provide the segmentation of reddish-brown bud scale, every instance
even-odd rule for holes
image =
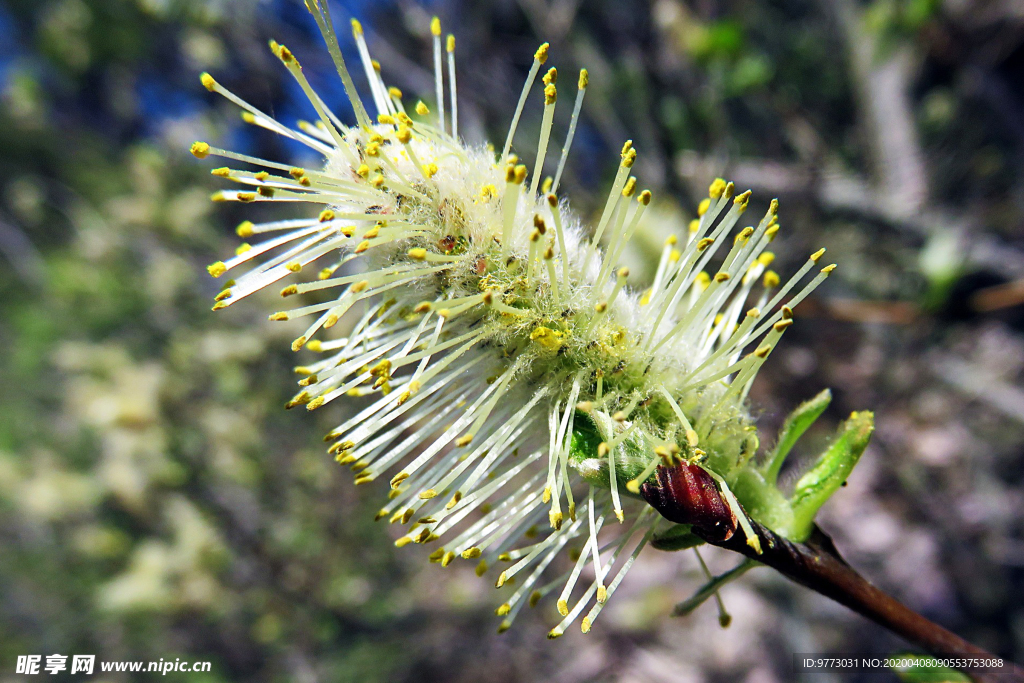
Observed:
[[[732,537],[737,527],[737,519],[735,513],[723,498],[713,478],[701,466],[682,463],[671,468],[658,467],[654,478],[641,485],[640,491],[645,500],[663,516],[672,522],[691,525],[701,531],[704,538],[709,541],[725,541]]]

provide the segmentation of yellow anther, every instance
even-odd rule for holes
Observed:
[[[550,44],[546,42],[541,44],[535,53],[535,60],[541,64],[543,64],[547,61]]]
[[[404,481],[410,477],[409,473],[401,472],[393,477],[390,482],[391,489],[397,489],[400,484]]]
[[[335,314],[330,314],[326,319],[323,326],[328,329],[334,326],[339,320],[339,316]]]
[[[378,123],[382,124],[391,125],[395,125],[396,121],[391,115],[385,114],[379,114],[377,118]]]
[[[435,163],[431,162],[422,166],[424,175],[428,178],[432,178],[438,171],[438,167]]]
[[[363,29],[360,22],[356,19],[354,17],[351,21],[351,25],[354,37],[358,37],[363,35]]]
[[[369,167],[365,164],[360,164],[356,171],[357,175],[363,178],[367,178],[370,172]]]
[[[564,333],[560,331],[555,330],[542,326],[538,326],[531,332],[530,337],[531,340],[550,350],[558,350],[563,344]]]
[[[455,35],[449,34],[446,40],[446,49],[448,53],[453,53],[455,50]]]
[[[461,437],[460,437],[455,440],[455,445],[458,447],[463,447],[470,444],[474,438],[474,434],[467,434]]]
[[[714,240],[710,238],[703,238],[696,244],[696,249],[700,252],[705,250],[714,243]]]
[[[388,88],[388,92],[389,96],[393,99],[400,100],[402,99],[403,95],[402,91],[398,88],[393,86]]]
[[[390,375],[392,364],[390,360],[384,359],[379,362],[369,371],[371,376],[380,377],[386,377]]]
[[[227,271],[227,268],[223,261],[219,261],[211,264],[207,267],[209,274],[215,278],[218,278],[222,275]]]
[[[231,296],[231,289],[229,288],[223,290],[215,296],[215,301],[221,301]]]
[[[311,351],[319,353],[323,351],[322,341],[318,340],[312,340],[308,342],[306,348]]]
[[[450,510],[456,506],[460,502],[462,498],[462,494],[460,491],[456,491],[453,495],[449,501],[445,506],[446,510]]]
[[[794,319],[786,319],[778,322],[773,325],[773,329],[778,332],[781,332],[790,326],[794,323]]]
[[[592,624],[591,620],[585,616],[581,622],[581,632],[586,635],[591,630]]]
[[[364,240],[358,245],[354,251],[354,253],[359,254],[364,252],[370,248],[370,241]]]
[[[716,178],[711,184],[709,188],[709,197],[716,200],[721,198],[726,188],[727,184],[725,180],[721,178]]]
[[[730,275],[728,273],[720,272],[715,275],[714,280],[717,283],[722,283],[727,281],[730,279]]]
[[[608,306],[607,302],[600,302],[594,305],[595,311],[598,313],[602,313],[606,311]]]
[[[755,350],[752,354],[762,359],[767,357],[770,352],[772,348],[770,345],[764,345]]]
[[[298,63],[294,56],[287,47],[280,45],[276,51],[277,56],[281,59],[281,61],[287,65],[293,63],[297,65]]]
[[[514,167],[514,174],[513,181],[517,184],[521,184],[525,181],[527,174],[527,167],[521,164]]]
[[[434,36],[441,36],[441,24],[439,18],[435,15],[431,20],[430,28],[431,32]]]
[[[557,70],[555,67],[551,67],[543,77],[542,80],[544,85],[553,84],[557,83]]]
[[[710,206],[711,200],[708,198],[704,198],[698,206],[697,212],[699,216],[703,216],[707,211]]]
[[[780,277],[774,270],[769,270],[764,274],[763,281],[763,286],[767,289],[771,289],[780,285]]]
[[[256,197],[256,193],[246,192],[239,192],[236,197],[238,201],[245,203],[251,202],[255,201]]]
[[[254,233],[254,224],[249,221],[244,221],[236,227],[236,233],[239,237],[244,238],[251,237]]]
[[[482,552],[481,548],[474,546],[462,552],[461,555],[464,559],[475,559],[481,556]]]
[[[243,243],[236,247],[235,253],[237,257],[251,250],[252,248],[250,244],[246,243]]]
[[[622,167],[630,168],[634,165],[637,154],[636,149],[630,148],[623,156],[621,163]]]
[[[605,586],[598,586],[596,598],[598,603],[602,603],[606,602],[607,598],[607,590]]]
[[[475,573],[477,577],[481,577],[487,572],[488,566],[486,560],[481,560],[477,565],[475,569]]]
[[[407,536],[403,536],[395,541],[394,545],[399,548],[401,548],[413,542],[413,539]]]
[[[286,297],[294,295],[298,293],[297,285],[289,285],[281,290],[280,293],[281,297]]]
[[[652,199],[652,195],[651,191],[647,190],[643,190],[640,194],[636,200],[645,206],[649,205]]]
[[[550,83],[544,87],[545,105],[551,105],[555,103],[557,98],[557,89],[554,83]]]
[[[837,264],[831,264],[821,269],[821,273],[822,273],[826,275],[830,274],[837,266]]]
[[[213,77],[207,72],[203,72],[200,77],[201,82],[206,89],[210,91],[214,91],[217,85],[217,83]]]
[[[773,263],[775,259],[775,254],[771,252],[766,251],[759,255],[756,261],[763,266],[767,267]]]
[[[586,68],[580,70],[578,82],[578,88],[581,90],[586,88],[589,82],[589,74]]]
[[[734,201],[734,205],[741,210],[745,210],[750,197],[752,193],[749,189],[743,193],[735,197]]]
[[[350,289],[351,293],[359,293],[367,289],[370,284],[368,280],[362,280],[352,285]]]
[[[496,588],[500,588],[504,585],[507,580],[507,574],[503,571],[499,576],[496,581],[495,586]]]
[[[230,177],[231,169],[227,167],[223,167],[219,168],[211,169],[211,175],[222,177]]]
[[[498,616],[504,616],[508,614],[511,610],[511,605],[508,603],[504,603],[495,610],[495,614]]]
[[[415,260],[421,261],[425,259],[427,254],[426,249],[422,248],[412,248],[408,250],[407,255],[411,258]]]
[[[396,137],[401,144],[406,144],[410,142],[412,135],[411,129],[405,125],[401,125],[396,133]]]
[[[425,116],[429,114],[429,109],[425,103],[420,101],[416,104],[415,109],[416,113],[421,116]]]
[[[636,178],[631,176],[630,176],[627,181],[623,188],[622,192],[622,196],[627,198],[632,196],[635,192],[636,188]]]
[[[824,247],[811,255],[810,258],[811,261],[816,263],[824,254],[826,250]]]
[[[306,407],[308,411],[313,411],[320,407],[325,403],[325,399],[322,397],[317,397],[308,403]]]
[[[200,159],[206,158],[210,152],[210,146],[207,142],[196,141],[191,146],[190,150],[193,155]]]
[[[793,319],[793,313],[792,309],[788,306],[782,306],[781,311],[783,315],[783,319]]]
[[[286,264],[286,268],[290,271],[294,273],[298,273],[302,270],[302,266],[298,261],[293,261]]]
[[[277,312],[270,315],[269,318],[270,321],[286,321],[290,318],[286,312]]]
[[[449,551],[446,552],[441,561],[442,568],[449,566],[456,556],[454,552]]]
[[[549,514],[549,522],[551,527],[556,530],[560,530],[564,520],[563,514],[559,511],[550,511]]]

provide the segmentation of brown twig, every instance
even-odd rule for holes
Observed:
[[[722,541],[713,533],[705,534],[695,526],[692,531],[710,544],[734,551],[775,569],[790,579],[838,602],[937,656],[992,659],[996,656],[932,622],[874,586],[843,560],[828,536],[816,528],[811,538],[806,543],[796,543],[781,537],[755,521],[750,520],[762,548],[761,555],[748,545],[743,533],[737,533]],[[1024,670],[1010,662],[1001,670],[965,670],[977,683],[1024,683]]]

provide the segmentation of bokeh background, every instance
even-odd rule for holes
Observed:
[[[93,653],[103,660],[209,659],[213,673],[168,675],[167,681],[522,681],[793,681],[792,652],[894,653],[906,646],[879,628],[763,569],[722,592],[734,624],[723,631],[711,604],[684,620],[668,616],[702,581],[692,556],[646,550],[592,634],[543,639],[556,614],[547,602],[499,637],[490,582],[474,578],[471,567],[428,565],[418,547],[396,551],[391,529],[371,522],[384,490],[359,487],[325,454],[320,436],[340,420],[340,406],[313,414],[281,410],[292,391],[291,328],[266,324],[271,296],[215,315],[208,310],[218,287],[203,268],[235,248],[234,225],[257,209],[209,203],[211,166],[186,152],[194,138],[284,161],[300,151],[242,123],[233,107],[200,87],[201,70],[288,123],[313,113],[265,45],[273,37],[293,48],[328,102],[347,112],[313,22],[297,0],[2,0],[0,18],[0,681],[13,680],[17,654]],[[648,243],[631,256],[638,285],[664,235],[682,230],[711,179],[720,174],[755,192],[755,209],[781,197],[780,272],[824,245],[841,268],[798,312],[798,323],[758,379],[753,395],[766,442],[796,403],[832,386],[835,403],[800,446],[811,457],[850,410],[875,409],[878,433],[849,483],[824,510],[821,522],[853,565],[917,610],[1003,656],[1024,661],[1024,5],[1017,0],[660,0],[649,2],[538,0],[407,2],[346,0],[332,6],[342,36],[349,16],[360,18],[388,82],[431,101],[429,18],[435,12],[458,39],[461,131],[471,141],[502,140],[535,46],[545,39],[567,83],[586,65],[592,82],[564,187],[584,215],[597,210],[624,138],[636,141],[640,182],[656,192]],[[540,106],[528,106],[521,140],[529,150],[539,125]],[[876,672],[815,680],[892,681],[894,675]],[[736,559],[708,550],[712,571],[726,570]],[[564,135],[570,106],[561,106],[555,124]]]

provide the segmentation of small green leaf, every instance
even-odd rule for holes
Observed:
[[[868,411],[855,412],[840,428],[838,436],[831,445],[819,458],[812,468],[797,481],[790,502],[794,516],[792,540],[804,541],[811,533],[814,518],[820,508],[837,489],[844,483],[866,447],[873,431],[873,414]]]
[[[939,666],[935,659],[926,655],[912,654],[903,654],[893,655],[891,659],[907,663],[907,665],[893,667],[893,671],[897,673],[901,681],[909,683],[970,683],[971,679],[961,672],[945,667]]]
[[[767,483],[774,485],[785,459],[795,443],[816,420],[829,405],[832,399],[830,389],[825,389],[817,395],[801,404],[788,416],[780,431],[777,444],[765,467],[763,475]]]
[[[684,550],[699,546],[706,542],[690,532],[690,525],[676,524],[664,532],[656,535],[652,538],[651,543],[652,547],[664,551],[675,551]]]
[[[778,534],[788,538],[793,528],[793,514],[788,500],[775,486],[767,483],[759,472],[747,466],[737,473],[731,487],[733,492],[749,516]]]

